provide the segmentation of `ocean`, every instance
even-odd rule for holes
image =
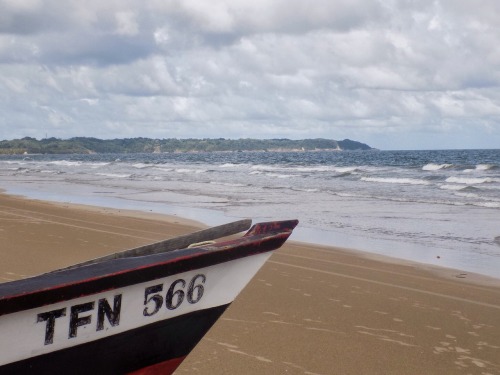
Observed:
[[[240,218],[260,220],[299,219],[300,224],[291,239],[305,242],[346,247],[405,260],[443,266],[500,278],[500,150],[445,150],[439,151],[288,152],[239,152],[134,154],[42,155],[0,156],[0,187],[10,193],[39,199],[95,205],[175,215],[214,225]]]

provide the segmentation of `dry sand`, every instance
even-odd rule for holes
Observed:
[[[401,262],[347,250],[291,242],[275,253],[253,280],[179,368],[175,374],[475,374],[500,374],[500,280],[483,278],[457,271]],[[134,212],[56,204],[24,199],[0,194],[0,281],[8,281],[48,271],[102,255],[199,229],[199,224],[174,217],[156,216]]]

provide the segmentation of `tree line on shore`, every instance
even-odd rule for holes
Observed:
[[[154,139],[148,138],[100,139],[88,137],[77,137],[68,139],[46,138],[39,140],[29,137],[25,137],[21,139],[7,140],[0,141],[0,154],[82,154],[105,153],[149,153],[172,152],[222,152],[257,151],[320,151],[333,150],[337,151],[348,150],[371,150],[371,147],[363,143],[347,139],[340,141],[321,138],[314,139],[292,140],[283,138],[279,139],[226,139],[222,138],[212,139],[208,138],[202,139]]]

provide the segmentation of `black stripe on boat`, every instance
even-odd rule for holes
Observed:
[[[57,374],[63,371],[73,374],[123,374],[134,371],[153,364],[185,357],[189,353],[226,309],[228,305],[195,312],[160,322],[88,343],[27,359],[0,367],[0,374],[16,374],[30,373],[40,375],[49,375]]]

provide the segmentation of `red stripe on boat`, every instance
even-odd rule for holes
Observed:
[[[129,373],[129,375],[167,375],[172,374],[186,357],[179,357],[181,358],[176,358],[152,365],[139,370],[134,371]]]

